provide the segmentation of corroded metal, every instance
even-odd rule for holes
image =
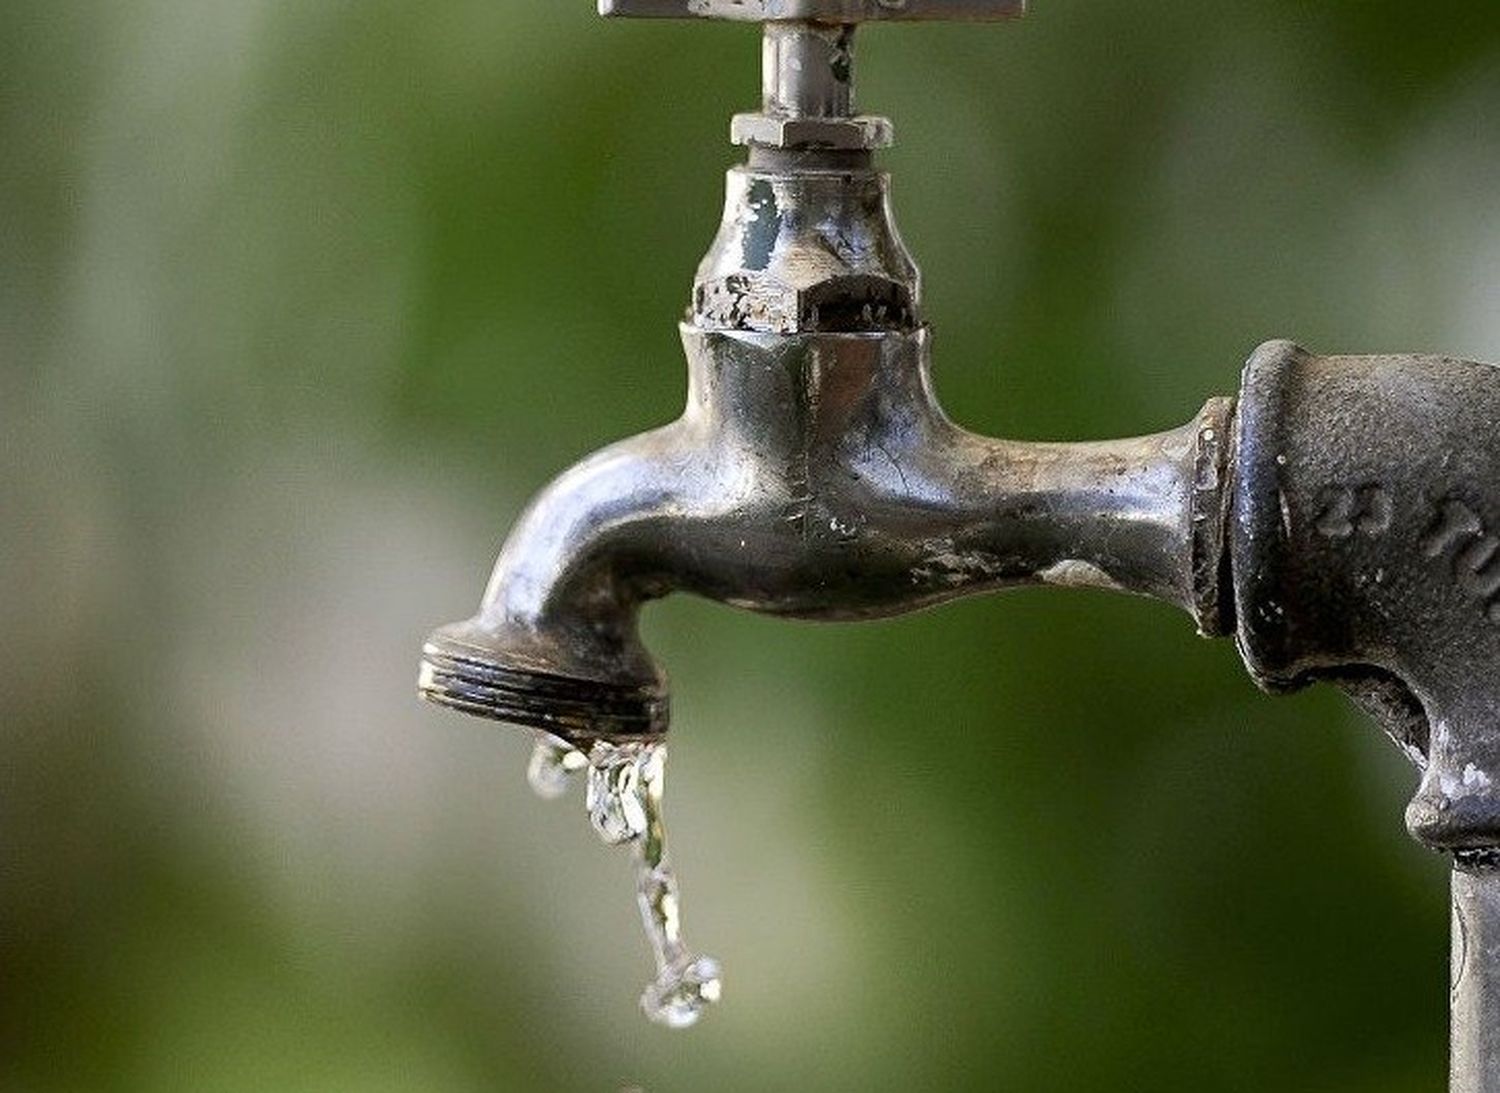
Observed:
[[[802,167],[758,167],[752,164],[733,168],[728,172],[722,224],[693,281],[693,322],[706,329],[730,329],[787,334],[821,331],[913,330],[920,325],[920,275],[897,230],[890,211],[887,176],[865,165],[837,170]]]
[[[770,23],[764,28],[762,47],[762,109],[765,114],[807,118],[843,118],[853,114],[853,67],[854,27],[850,25],[825,25],[809,23]]]
[[[1278,692],[1325,679],[1347,688],[1375,715],[1424,773],[1406,819],[1413,835],[1433,849],[1454,852],[1500,847],[1500,435],[1500,368],[1433,356],[1317,357],[1286,341],[1263,345],[1246,367],[1237,426],[1236,478],[1230,532],[1239,646],[1256,681]]]

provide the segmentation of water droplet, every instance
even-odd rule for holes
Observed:
[[[641,995],[641,1008],[651,1020],[671,1028],[686,1028],[696,1023],[706,1006],[719,1000],[721,992],[720,966],[713,958],[692,953],[682,940],[680,902],[676,876],[668,858],[662,807],[666,751],[662,743],[599,743],[593,747],[588,757],[589,772],[586,804],[591,821],[601,838],[610,845],[633,844],[636,857],[637,897],[643,925],[656,962],[657,975]]]
[[[690,1027],[697,1022],[707,1005],[717,1002],[721,994],[720,966],[712,957],[702,956],[663,968],[655,981],[647,986],[641,998],[642,1009],[652,1021],[674,1029]]]
[[[595,745],[590,754],[586,801],[589,817],[597,833],[607,844],[616,845],[631,842],[645,834],[648,828],[647,795],[652,776],[651,767],[656,766],[655,779],[660,781],[660,748],[642,744],[615,745],[602,742]]]
[[[587,755],[550,733],[538,732],[527,772],[528,781],[534,793],[545,799],[557,799],[566,792],[573,776],[588,765]]]

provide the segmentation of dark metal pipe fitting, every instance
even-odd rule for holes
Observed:
[[[1237,423],[1232,512],[1228,536],[1236,604],[1238,644],[1254,679],[1269,690],[1283,691],[1322,679],[1342,687],[1371,712],[1424,773],[1406,817],[1412,835],[1434,849],[1465,853],[1500,847],[1500,435],[1500,368],[1436,356],[1317,357],[1286,341],[1262,345],[1245,369]]]

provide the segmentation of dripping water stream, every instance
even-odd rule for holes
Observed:
[[[552,735],[538,732],[527,776],[535,793],[550,800],[564,795],[573,776],[587,768],[586,806],[592,824],[604,843],[634,846],[638,900],[643,925],[655,959],[656,975],[641,994],[641,1007],[649,1019],[672,1028],[686,1028],[696,1023],[707,1006],[720,998],[720,966],[712,957],[694,954],[682,940],[677,880],[668,856],[662,807],[666,751],[664,743],[595,743],[587,755]]]

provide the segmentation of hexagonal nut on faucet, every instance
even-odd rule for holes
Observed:
[[[760,113],[741,113],[733,116],[731,123],[731,143],[742,146],[758,145],[763,147],[835,150],[839,151],[876,150],[890,147],[894,139],[893,127],[888,119],[875,115],[847,117],[791,117]]]
[[[844,172],[805,172],[747,165],[728,171],[724,214],[715,241],[700,265],[694,282],[693,321],[703,329],[732,329],[784,334],[818,331],[907,330],[920,325],[920,276],[891,219],[885,174],[867,168]]]
[[[907,287],[891,280],[868,276],[835,276],[803,286],[791,285],[751,275],[736,274],[696,287],[692,318],[702,329],[729,329],[781,334],[894,330],[909,330],[919,325],[914,302]]]

